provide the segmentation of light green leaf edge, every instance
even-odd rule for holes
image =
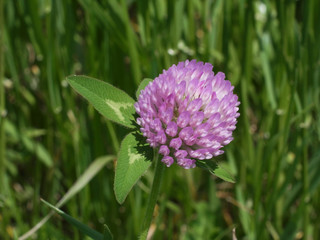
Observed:
[[[96,176],[99,171],[108,163],[115,159],[115,156],[109,155],[105,156],[103,156],[98,158],[92,162],[86,170],[71,187],[68,191],[63,197],[56,205],[57,209],[61,207],[70,199],[76,194],[83,188],[85,187],[88,182],[90,182],[93,177]],[[42,227],[52,216],[54,212],[51,212],[47,215],[31,229],[27,232],[18,238],[20,240],[24,240],[30,237]]]
[[[103,239],[101,240],[107,240],[111,239],[112,240],[113,238],[112,234],[109,228],[106,224],[104,224],[104,228]]]
[[[136,92],[136,98],[139,99],[139,96],[141,92],[141,90],[144,90],[147,85],[152,81],[153,81],[153,79],[147,78],[145,78],[140,84]]]
[[[84,224],[79,221],[66,213],[60,209],[52,205],[46,201],[42,199],[40,200],[50,208],[55,211],[67,221],[75,227],[80,231],[86,235],[90,237],[95,240],[102,240],[104,236],[100,233],[96,231]],[[107,238],[107,240],[111,240],[113,238]]]
[[[123,140],[120,147],[119,155],[115,172],[114,190],[117,201],[121,204],[125,201],[126,197],[132,188],[149,167],[150,167],[151,163],[149,156],[150,155],[151,157],[153,152],[149,145],[145,145],[139,146],[140,142],[136,139],[137,135],[135,136],[136,133],[129,133]],[[136,148],[140,147],[144,149],[144,151],[137,151]]]
[[[70,76],[66,78],[71,87],[90,102],[98,112],[108,119],[129,128],[135,128],[134,124],[135,120],[134,116],[135,112],[134,103],[136,102],[128,95],[123,91],[107,83],[97,79],[85,76],[79,76]]]
[[[234,178],[231,174],[231,173],[221,166],[216,162],[212,160],[198,160],[196,163],[197,166],[201,168],[205,169],[211,173],[212,174],[223,180],[231,183],[235,183],[236,182]]]

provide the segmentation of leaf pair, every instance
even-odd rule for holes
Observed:
[[[67,78],[67,80],[72,87],[81,95],[85,98],[106,118],[117,123],[133,130],[133,132],[129,133],[122,141],[118,157],[117,166],[116,165],[114,188],[116,198],[119,203],[123,203],[126,197],[134,185],[150,166],[152,157],[152,149],[141,141],[141,135],[136,131],[135,116],[135,110],[134,106],[135,100],[121,90],[105,82],[92,78],[84,76],[72,76]],[[144,79],[141,83],[136,93],[137,99],[141,90],[145,88],[152,79]]]

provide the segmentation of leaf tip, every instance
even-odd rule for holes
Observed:
[[[121,195],[121,191],[117,189],[119,188],[116,187],[116,185],[114,185],[114,191],[116,200],[119,204],[123,204],[126,198],[126,194],[125,197],[122,193]]]

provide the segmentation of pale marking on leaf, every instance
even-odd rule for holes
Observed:
[[[130,165],[134,163],[137,159],[138,160],[143,157],[141,154],[139,154],[131,152],[131,149],[129,145],[128,149],[129,163]]]
[[[125,109],[132,106],[132,104],[131,103],[117,102],[113,101],[109,99],[106,99],[105,101],[107,105],[111,108],[112,108],[112,109],[120,120],[123,121],[125,120],[125,116],[124,118],[122,111],[121,113],[120,108],[124,108]]]

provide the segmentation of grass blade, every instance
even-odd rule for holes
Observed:
[[[99,240],[103,239],[103,235],[100,233],[92,229],[86,225],[82,223],[76,219],[67,214],[58,208],[54,206],[42,199],[41,200],[42,202],[55,211],[60,215],[67,221],[75,227],[80,231],[86,235],[90,237],[95,240]]]
[[[104,166],[115,158],[114,156],[109,155],[107,156],[101,157],[95,160],[87,169],[78,179],[72,186],[64,196],[56,205],[57,208],[61,207],[76,194],[87,185],[87,184]],[[30,230],[21,236],[20,235],[19,240],[24,240],[28,238],[34,234],[37,231],[50,219],[53,214],[53,211],[46,216]]]

